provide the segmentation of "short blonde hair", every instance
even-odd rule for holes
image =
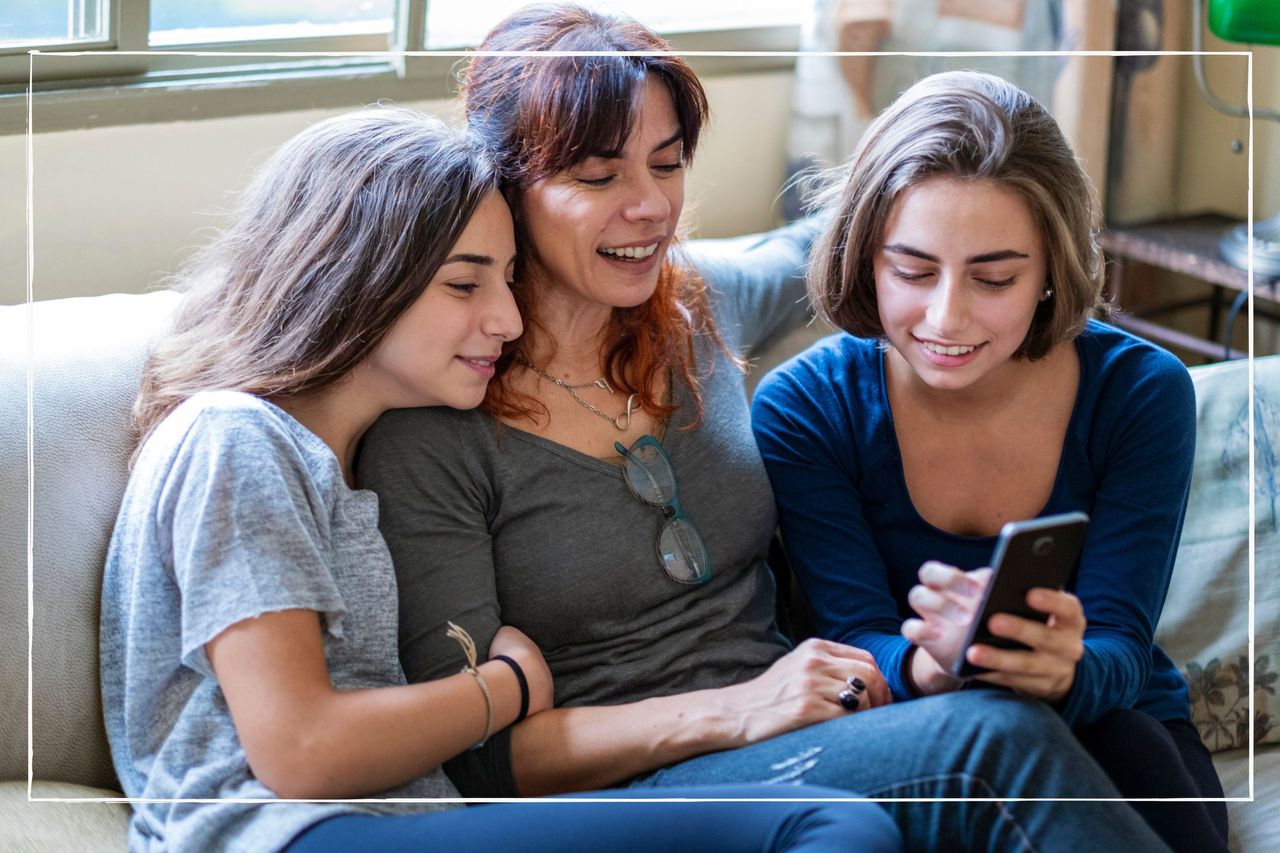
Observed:
[[[1092,313],[1106,307],[1102,298],[1103,260],[1095,239],[1099,220],[1095,191],[1054,119],[1037,101],[1011,83],[983,72],[957,71],[932,75],[914,84],[872,122],[850,160],[835,172],[820,201],[831,214],[830,223],[815,245],[808,283],[811,300],[822,317],[857,337],[884,337],[876,295],[873,262],[895,201],[902,192],[930,178],[942,176],[991,181],[1019,195],[1031,211],[1045,246],[1049,298],[1039,303],[1027,335],[1013,357],[1037,360],[1060,343],[1076,338]]]

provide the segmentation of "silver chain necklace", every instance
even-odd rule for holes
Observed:
[[[578,404],[597,416],[607,421],[620,431],[626,431],[630,426],[635,402],[639,393],[633,393],[628,396],[625,412],[617,417],[612,417],[599,409],[579,395],[578,388],[597,387],[611,394],[615,393],[604,377],[599,378],[593,381],[574,385],[567,383],[543,370],[522,355],[515,355],[515,360],[536,373],[541,377],[567,391]]]

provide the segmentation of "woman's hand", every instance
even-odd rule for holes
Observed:
[[[778,660],[766,671],[752,680],[717,691],[725,701],[722,712],[731,718],[734,744],[741,745],[754,743],[799,728],[848,714],[852,710],[863,710],[888,704],[892,701],[888,687],[871,654],[861,649],[820,639],[808,639]],[[841,703],[841,693],[849,692],[856,701],[846,697],[847,707]]]
[[[959,655],[992,573],[991,569],[984,568],[966,572],[935,560],[922,564],[918,574],[921,583],[909,591],[908,602],[921,618],[906,619],[901,628],[902,635],[917,647],[911,661],[910,675],[918,692],[932,694],[957,689],[962,682],[950,674]]]
[[[489,656],[491,660],[498,655],[506,655],[518,663],[525,675],[529,690],[529,716],[553,706],[553,685],[551,673],[539,648],[522,631],[510,626],[500,626],[490,643]]]
[[[992,635],[1015,640],[1029,646],[1031,650],[1007,650],[980,644],[972,646],[967,655],[969,662],[994,671],[974,676],[980,680],[1010,688],[1020,693],[1037,697],[1049,702],[1056,702],[1064,698],[1074,682],[1076,666],[1084,654],[1083,635],[1087,623],[1079,599],[1069,592],[1039,588],[1028,591],[1026,602],[1035,610],[1049,614],[1048,623],[1042,623],[1005,613],[993,615],[987,622]]]
[[[1049,614],[1048,624],[1008,614],[997,614],[989,619],[988,628],[993,635],[1021,641],[1029,650],[1007,650],[976,643],[965,655],[970,663],[993,670],[974,677],[1052,702],[1064,697],[1074,682],[1075,666],[1083,654],[1083,635],[1086,623],[1079,600],[1072,593],[1043,589],[1029,590],[1026,602],[1034,609]],[[922,565],[919,575],[921,582],[909,592],[908,601],[921,618],[907,620],[902,627],[902,635],[918,646],[911,665],[911,676],[922,693],[936,693],[959,687],[960,680],[950,676],[992,573],[986,568],[965,572],[951,566],[931,561]]]

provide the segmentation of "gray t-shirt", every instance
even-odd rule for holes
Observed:
[[[697,347],[706,413],[700,427],[687,430],[696,413],[688,388],[673,382],[673,400],[680,404],[661,439],[676,470],[681,505],[706,542],[713,573],[708,583],[690,587],[667,578],[655,548],[665,517],[661,509],[639,502],[628,489],[619,466],[503,424],[484,412],[437,408],[388,411],[366,436],[356,475],[383,498],[382,528],[396,565],[401,593],[400,656],[411,681],[444,676],[445,620],[464,623],[483,649],[501,624],[515,625],[538,643],[553,673],[556,706],[610,705],[741,682],[762,672],[789,648],[775,624],[775,587],[764,560],[777,522],[772,494],[752,433],[742,371],[714,342],[700,337]],[[759,237],[693,243],[688,256],[710,287],[717,326],[729,350],[741,354],[804,322],[803,264],[817,224],[806,222]],[[499,736],[486,749],[447,766],[453,779],[467,794],[512,795],[507,739]]]
[[[280,409],[254,396],[236,392],[205,392],[183,403],[148,437],[132,473],[107,557],[102,593],[101,676],[106,727],[116,770],[127,797],[170,799],[274,798],[251,772],[227,706],[206,655],[205,644],[233,624],[268,612],[301,608],[321,613],[325,655],[331,680],[340,691],[405,684],[396,649],[396,582],[386,545],[378,531],[378,500],[372,492],[351,490],[343,480],[337,459],[321,440]],[[130,828],[130,850],[276,850],[321,818],[352,812],[398,813],[444,808],[449,804],[135,803]],[[456,791],[438,767],[383,797],[457,797]],[[442,648],[444,670],[456,671],[463,662],[459,650]]]

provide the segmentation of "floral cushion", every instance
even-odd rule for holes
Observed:
[[[1280,478],[1280,356],[1268,356],[1254,361],[1255,549],[1255,653],[1251,666],[1248,653],[1249,604],[1248,363],[1241,361],[1192,368],[1197,397],[1197,448],[1189,503],[1171,586],[1156,637],[1189,681],[1193,721],[1212,752],[1247,745],[1249,725],[1249,675],[1253,676],[1254,742],[1280,742],[1280,700],[1276,699],[1280,671]]]

